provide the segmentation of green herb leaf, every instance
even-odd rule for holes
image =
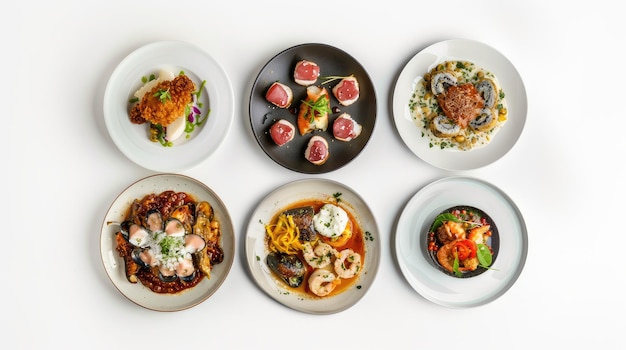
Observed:
[[[309,107],[309,119],[312,124],[315,120],[316,114],[321,116],[330,112],[331,110],[329,100],[326,96],[322,96],[313,102],[309,101],[302,101],[302,103]]]
[[[477,244],[477,257],[479,262],[481,266],[486,268],[490,266],[492,262],[492,255],[488,246],[484,244]]]
[[[150,140],[154,142],[160,142],[162,146],[166,147],[170,147],[174,144],[173,143],[165,139],[166,134],[165,129],[159,124],[151,124],[150,127]]]
[[[168,100],[171,100],[171,96],[168,90],[159,89],[153,96],[158,98],[160,101],[160,102],[164,103]]]
[[[335,80],[343,79],[346,78],[351,77],[354,75],[351,75],[347,76],[330,76],[320,77],[323,81],[321,84],[323,85],[331,82]]]
[[[453,270],[455,274],[457,277],[461,277],[462,275],[462,274],[459,269],[459,259],[457,255],[455,255],[455,259],[453,263]]]
[[[438,215],[435,219],[431,228],[431,232],[433,232],[446,221],[462,222],[462,220],[450,213],[443,213]]]
[[[206,84],[206,80],[203,80],[200,86],[196,92],[193,94],[195,94],[197,99],[199,99],[201,96],[201,94]]]
[[[341,192],[337,192],[333,194],[333,196],[337,202],[341,201],[341,198],[340,198],[342,194]]]

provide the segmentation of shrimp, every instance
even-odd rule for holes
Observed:
[[[334,269],[337,274],[339,278],[351,278],[358,274],[361,269],[361,258],[360,254],[356,253],[351,249],[345,249],[340,252],[338,257],[335,261],[334,265]]]
[[[333,257],[338,255],[337,251],[333,247],[326,243],[321,242],[317,244],[315,248],[313,248],[310,242],[305,242],[303,245],[303,255],[307,263],[311,266],[315,268],[323,268],[327,266],[331,263]]]
[[[320,297],[325,296],[329,294],[334,290],[337,285],[341,283],[341,280],[337,278],[335,274],[325,269],[316,269],[311,275],[308,280],[309,289],[315,294]]]
[[[455,240],[465,238],[466,234],[465,230],[462,224],[457,222],[451,221],[445,221],[437,230],[437,236],[441,242],[445,244]]]
[[[486,243],[487,239],[487,237],[486,236],[490,229],[490,225],[485,225],[477,227],[476,227],[470,230],[470,232],[468,236],[468,239],[472,240],[476,243],[478,244],[482,244]]]
[[[460,240],[456,240],[446,244],[441,247],[437,250],[437,259],[440,265],[445,269],[450,272],[454,272],[454,268],[453,265],[455,260],[454,245]],[[459,262],[459,271],[472,271],[476,270],[479,264],[477,257],[472,257],[463,260]]]

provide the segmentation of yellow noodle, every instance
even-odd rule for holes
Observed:
[[[280,215],[275,225],[266,225],[266,232],[268,236],[268,244],[271,251],[289,254],[296,254],[297,252],[302,250],[302,246],[299,240],[299,230],[295,224],[292,216]]]

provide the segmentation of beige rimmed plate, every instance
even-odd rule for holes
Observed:
[[[264,198],[250,217],[246,238],[246,255],[249,269],[255,281],[262,290],[278,302],[297,311],[314,314],[332,314],[348,309],[357,303],[368,291],[375,279],[380,261],[380,238],[378,226],[372,212],[364,200],[350,188],[338,182],[322,179],[305,179],[295,181],[279,187]],[[333,200],[333,194],[341,193],[341,199],[344,209],[350,210],[366,235],[364,265],[358,279],[352,287],[335,296],[318,299],[291,292],[286,286],[273,275],[266,263],[266,257],[268,252],[265,242],[265,224],[270,222],[276,213],[290,204],[308,199]]]
[[[144,178],[132,184],[118,195],[109,208],[102,223],[100,246],[102,262],[106,273],[116,288],[127,298],[136,304],[145,308],[157,311],[177,311],[190,308],[203,302],[216,292],[226,278],[230,270],[234,259],[235,249],[235,240],[233,224],[226,207],[216,193],[204,184],[192,178],[183,175],[171,174],[159,174]],[[224,253],[224,260],[219,264],[213,266],[210,279],[205,278],[195,287],[177,294],[161,294],[155,293],[140,283],[132,284],[126,279],[124,262],[116,250],[115,235],[119,227],[108,223],[113,222],[119,222],[123,221],[129,207],[134,199],[141,198],[150,193],[160,193],[167,190],[190,193],[196,200],[209,202],[213,207],[216,218],[220,221],[222,232],[222,246]]]

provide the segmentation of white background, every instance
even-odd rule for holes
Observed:
[[[625,344],[623,332],[626,228],[623,221],[624,169],[624,18],[616,2],[598,1],[553,4],[547,1],[442,1],[316,1],[312,3],[287,1],[112,1],[97,3],[82,1],[8,1],[0,13],[2,78],[0,97],[4,135],[2,260],[4,265],[0,338],[2,348],[178,348],[214,349],[221,348],[343,348],[516,349],[583,346],[614,349]],[[229,209],[236,231],[237,255],[227,280],[209,300],[185,312],[161,313],[138,307],[118,292],[105,274],[99,254],[100,225],[110,204],[124,188],[139,179],[154,173],[127,160],[111,141],[103,121],[103,94],[108,77],[123,58],[138,47],[159,40],[184,40],[202,48],[220,62],[231,80],[236,102],[233,125],[221,147],[208,160],[182,173],[201,180],[219,194]],[[264,154],[252,136],[246,107],[252,83],[262,66],[277,53],[296,44],[322,42],[341,48],[359,60],[373,79],[379,103],[376,126],[368,146],[350,165],[331,173],[315,176],[343,182],[361,194],[377,216],[383,253],[376,282],[360,302],[344,312],[326,316],[309,315],[288,309],[263,293],[249,275],[243,251],[246,226],[257,203],[275,187],[307,176],[280,167]],[[528,121],[516,146],[500,160],[482,169],[458,173],[439,170],[423,162],[406,147],[392,123],[391,100],[395,80],[406,62],[427,45],[450,38],[469,38],[491,45],[511,60],[524,80],[528,97]],[[394,226],[406,202],[424,185],[451,175],[468,175],[489,181],[507,193],[523,213],[529,236],[528,260],[518,281],[505,295],[486,305],[467,309],[449,309],[427,301],[410,287],[397,266],[393,246]]]

